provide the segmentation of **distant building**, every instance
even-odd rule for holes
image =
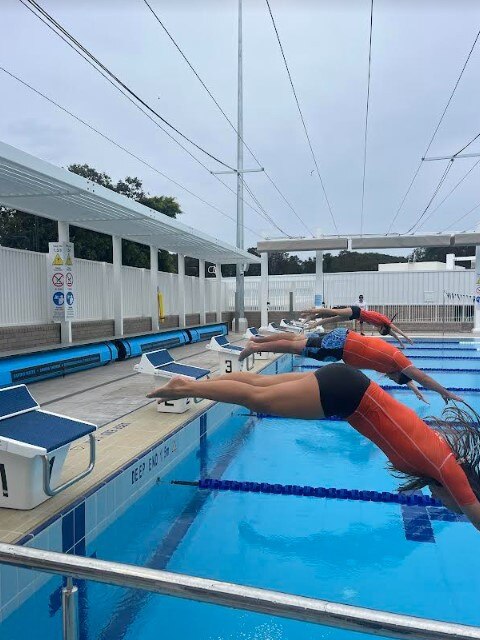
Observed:
[[[422,271],[461,271],[465,270],[465,266],[456,265],[456,262],[470,263],[469,268],[474,268],[475,264],[475,256],[469,257],[457,257],[453,254],[446,254],[446,262],[435,261],[427,262],[410,262],[396,263],[378,264],[378,271],[383,272],[399,272]]]

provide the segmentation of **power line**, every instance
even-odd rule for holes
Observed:
[[[317,160],[316,155],[315,155],[302,111],[300,105],[295,88],[279,34],[269,1],[270,0],[266,0],[266,2],[273,26],[284,63],[292,90],[297,107],[309,147],[316,169],[317,175],[320,181],[323,193],[330,213],[335,230],[338,235],[338,230],[334,215],[328,198]]]
[[[76,47],[82,51],[91,61],[101,69],[113,80],[145,108],[156,116],[162,122],[178,135],[200,151],[212,159],[228,169],[233,170],[231,166],[221,160],[191,139],[162,116],[120,79],[85,47],[77,40],[57,21],[44,9],[34,0],[19,0],[25,7],[30,9],[39,18],[37,13],[30,8],[35,8],[44,18],[64,35],[72,45],[72,48],[78,53]]]
[[[178,44],[163,22],[147,0],[143,1],[165,33],[173,44],[200,83],[234,132],[238,135],[237,129],[229,117],[214,96],[199,74]],[[311,235],[314,236],[314,234],[284,195],[268,172],[264,169],[264,173],[275,189],[298,219]],[[263,168],[261,163],[254,152],[241,136],[240,138],[241,142],[249,152],[259,167]]]
[[[448,230],[453,227],[458,223],[476,210],[480,207],[480,203],[476,205],[464,214],[449,225],[442,231],[440,232],[442,233]]]
[[[292,239],[292,236],[286,233],[275,221],[262,206],[255,195],[247,184],[243,178],[243,185],[254,201],[263,213],[264,216],[267,221],[274,226],[283,234]]]
[[[46,100],[107,141],[161,176],[174,184],[201,202],[236,223],[235,218],[201,197],[176,180],[172,178],[143,159],[95,127],[31,85],[1,65],[0,70],[39,96]],[[243,226],[257,236],[262,237],[256,231],[246,226]]]
[[[444,203],[454,192],[460,185],[468,176],[480,163],[480,159],[475,162],[475,163],[454,186],[446,195],[441,201],[431,212],[430,216],[434,214]]]
[[[360,231],[361,236],[363,232],[364,202],[365,192],[366,164],[367,160],[367,148],[368,126],[369,107],[370,91],[371,69],[372,38],[373,26],[373,0],[371,0],[370,17],[369,47],[368,66],[367,98],[366,101],[365,127],[364,136],[364,146],[363,167],[362,190],[361,210]]]
[[[444,118],[458,86],[479,38],[480,36],[480,29],[477,33],[472,45],[451,93],[432,135],[422,156],[423,157],[427,156],[429,150]],[[392,228],[410,192],[423,164],[423,160],[420,160],[407,189],[397,210],[387,231],[387,235]]]
[[[419,226],[423,219],[423,222],[422,225],[430,218],[432,214],[430,214],[424,221],[423,218],[427,212],[436,196],[441,188],[451,169],[453,165],[453,160],[450,160],[447,165],[435,189],[426,206],[420,215],[417,220],[406,232],[407,234],[413,232],[414,228]]]
[[[83,53],[84,48],[79,42],[77,45],[81,50],[77,49],[68,38],[70,38],[76,43],[78,42],[65,31],[54,19],[50,17],[46,19],[42,18],[43,13],[49,16],[41,7],[37,10],[42,10],[42,16],[35,12],[26,2],[33,4],[34,0],[19,0],[25,7],[80,56],[95,70],[139,110],[154,124],[160,129],[210,175],[212,175],[223,186],[235,195],[237,193],[225,183],[216,175],[212,174],[208,167],[200,160],[168,131],[160,124],[140,105],[120,86],[116,85],[112,80],[102,69],[97,67],[87,55]],[[243,202],[254,211],[262,217],[261,211],[259,211],[246,200],[242,198]],[[52,26],[51,22],[60,29],[61,34]],[[68,34],[66,38],[62,33]],[[230,169],[229,165],[225,165]]]

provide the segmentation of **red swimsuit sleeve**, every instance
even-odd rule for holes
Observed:
[[[439,480],[442,484],[448,490],[459,506],[469,505],[477,502],[477,498],[471,487],[463,470],[452,454],[442,466],[440,470],[440,476]]]

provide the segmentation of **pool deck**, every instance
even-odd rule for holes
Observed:
[[[156,407],[156,401],[145,398],[149,391],[165,383],[166,379],[134,373],[133,367],[141,358],[133,358],[125,361],[28,385],[32,394],[42,407],[49,411],[92,422],[98,426],[96,466],[90,475],[63,492],[29,511],[0,508],[0,542],[16,542],[92,490],[103,483],[107,477],[134,459],[210,406],[212,401],[203,400],[182,414],[158,413]],[[185,363],[210,369],[214,377],[218,372],[217,353],[205,349],[207,343],[203,342],[177,348],[172,351],[175,359]],[[88,442],[85,438],[71,447],[64,466],[63,480],[77,474],[88,465]],[[239,345],[245,342],[242,336],[230,333],[229,340]],[[252,371],[258,371],[271,361],[257,361]]]

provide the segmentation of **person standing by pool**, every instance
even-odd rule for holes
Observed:
[[[364,298],[363,294],[360,294],[357,301],[354,306],[358,306],[361,310],[366,311],[368,311],[368,306],[364,300]],[[360,319],[359,321],[355,320],[355,329],[357,332],[357,322],[359,323],[361,336],[362,335],[364,335],[363,321]]]
[[[298,419],[316,420],[335,417],[343,419],[382,450],[389,460],[391,473],[405,480],[398,490],[417,490],[428,485],[431,493],[449,509],[466,515],[474,526],[480,530],[480,417],[475,414],[473,424],[471,415],[455,406],[445,409],[442,420],[436,420],[435,431],[421,420],[414,411],[399,402],[361,372],[345,364],[333,363],[309,373],[290,373],[271,376],[249,373],[228,374],[217,380],[198,381],[178,377],[171,380],[168,384],[149,393],[146,397],[164,400],[193,397],[246,406],[251,411]]]
[[[369,369],[385,374],[392,380],[399,384],[408,386],[420,400],[427,402],[413,381],[417,382],[426,388],[440,394],[445,401],[451,400],[462,401],[460,397],[449,391],[424,372],[419,369],[395,346],[379,338],[367,337],[344,328],[338,328],[328,333],[322,334],[313,334],[308,337],[286,333],[254,337],[247,344],[239,357],[240,362],[255,352],[267,351],[275,353],[290,353],[322,361],[331,361],[342,360],[347,364],[359,369]]]
[[[403,349],[403,343],[400,336],[413,345],[413,341],[394,324],[391,319],[384,315],[375,311],[363,310],[356,305],[348,307],[319,309],[313,308],[300,313],[301,317],[308,317],[311,319],[322,318],[317,324],[324,326],[327,324],[337,323],[349,320],[358,320],[372,325],[376,327],[382,336],[392,335],[399,343]]]

